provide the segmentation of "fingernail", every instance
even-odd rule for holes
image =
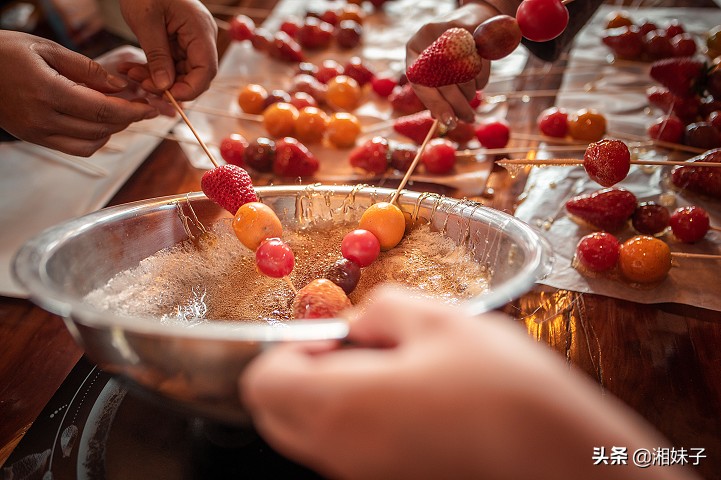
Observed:
[[[449,130],[451,130],[455,128],[457,124],[457,120],[456,119],[452,114],[447,113],[442,115],[441,120],[442,124]]]
[[[108,75],[107,80],[108,83],[112,86],[116,88],[122,89],[126,87],[127,87],[128,83],[127,81],[119,77],[112,75]]]
[[[164,70],[158,70],[153,72],[153,80],[157,88],[161,90],[167,90],[171,85],[171,80],[169,74]]]

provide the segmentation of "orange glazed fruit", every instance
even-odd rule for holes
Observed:
[[[619,267],[623,276],[630,281],[638,283],[655,283],[665,279],[671,267],[671,255],[669,247],[665,242],[653,237],[640,235],[632,238],[623,243],[620,248]]]
[[[353,110],[359,105],[361,98],[361,90],[357,81],[352,78],[345,75],[340,75],[331,79],[327,84],[326,101],[329,105],[338,109],[349,111]]]
[[[339,112],[332,115],[328,124],[327,133],[328,140],[334,145],[339,148],[347,148],[352,147],[355,143],[357,138],[361,131],[361,127],[357,118],[352,114],[345,112]]]
[[[329,120],[328,115],[317,107],[308,106],[301,109],[295,124],[295,128],[296,138],[302,142],[307,144],[314,143],[321,141],[326,130]]]
[[[294,136],[295,130],[295,123],[299,115],[298,111],[293,105],[282,102],[278,102],[267,107],[263,113],[263,124],[266,130],[271,136],[280,137]]]
[[[387,202],[379,202],[369,207],[363,214],[359,223],[359,229],[367,230],[374,234],[378,239],[382,250],[385,251],[394,247],[402,240],[406,226],[406,221],[403,212],[396,206]]]
[[[268,94],[265,88],[257,84],[247,84],[240,92],[238,98],[238,104],[245,113],[252,114],[260,114],[263,112]]]
[[[269,238],[278,238],[282,237],[283,230],[281,222],[273,210],[265,204],[258,202],[249,202],[241,206],[236,213],[232,226],[235,234],[240,241],[248,248],[255,251],[262,242]]]
[[[572,138],[591,142],[595,142],[602,139],[606,132],[606,121],[604,116],[592,109],[582,109],[568,117],[568,131]]]

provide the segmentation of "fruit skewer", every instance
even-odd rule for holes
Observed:
[[[558,159],[530,160],[526,159],[516,159],[502,160],[495,163],[501,166],[519,165],[522,166],[541,166],[584,165],[584,159],[560,158]],[[676,161],[654,160],[630,160],[630,164],[634,165],[657,166],[687,166],[710,167],[721,167],[721,163],[713,162],[696,162]]]
[[[434,136],[439,125],[438,119],[435,119],[426,137],[420,146],[413,160],[392,197],[389,203],[394,204],[397,200],[403,188],[404,188],[413,172],[417,166],[427,145]]]
[[[656,140],[645,137],[623,133],[614,133],[612,137],[639,142],[646,142],[666,149],[683,151],[690,153],[704,153],[708,150],[680,144]],[[576,140],[546,136],[544,135],[521,133],[511,133],[512,138],[523,140],[542,141],[552,143],[558,143],[566,145],[588,145]]]

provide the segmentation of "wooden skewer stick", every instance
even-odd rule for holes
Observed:
[[[531,150],[547,152],[560,151],[584,151],[587,149],[587,145],[578,145],[550,146],[542,148],[536,147],[518,147],[492,148],[484,148],[460,150],[456,152],[456,157],[474,157],[480,154],[489,155],[498,155],[516,153],[526,153]]]
[[[709,254],[684,253],[681,252],[671,252],[672,257],[681,258],[707,259],[721,260],[721,255]]]
[[[243,113],[232,113],[224,110],[196,105],[188,106],[187,110],[214,115],[230,118],[259,122],[263,121],[263,115],[258,115]]]
[[[721,227],[713,226],[709,226],[710,230],[719,231],[721,232]]]
[[[583,165],[584,161],[581,159],[575,159],[568,158],[564,159],[531,160],[525,159],[502,160],[495,163],[501,166],[512,165],[528,165],[532,166],[551,165]],[[709,167],[721,167],[721,163],[711,162],[696,162],[674,161],[650,160],[631,160],[630,164],[636,165],[657,166],[680,166]]]
[[[439,125],[438,119],[435,119],[426,137],[417,152],[412,162],[404,176],[390,201],[391,204],[396,203],[401,191],[405,186],[420,160],[421,157],[428,143],[434,136]]]
[[[166,97],[171,103],[189,128],[210,160],[213,165],[218,169],[219,165],[198,133],[186,115],[169,90],[164,91]]]

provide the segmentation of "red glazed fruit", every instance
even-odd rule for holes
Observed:
[[[569,213],[602,230],[613,232],[618,230],[625,226],[628,220],[633,214],[636,208],[637,200],[633,194],[625,189],[613,188],[607,188],[588,194],[574,197],[567,201],[565,207]]]
[[[557,107],[552,107],[542,111],[538,118],[538,122],[539,130],[545,135],[552,137],[561,138],[565,137],[568,131],[568,114],[565,109]]]
[[[371,81],[371,86],[374,92],[380,96],[386,98],[392,93],[397,84],[396,80],[392,78],[388,77],[374,77]]]
[[[721,150],[717,149],[695,157],[689,161],[690,166],[676,166],[672,171],[671,179],[674,186],[678,188],[702,194],[721,199],[721,168],[715,167],[702,167],[692,166],[694,161],[704,161],[721,163]]]
[[[220,146],[220,153],[222,158],[228,163],[242,167],[245,165],[244,158],[244,152],[248,145],[247,140],[242,136],[238,134],[232,134],[222,140]]]
[[[317,279],[312,281],[297,292],[292,306],[293,310],[293,316],[297,319],[330,318],[334,317],[343,310],[352,306],[350,301],[342,288],[331,281],[327,279]]]
[[[243,204],[257,201],[257,197],[254,190],[251,178],[243,168],[231,164],[227,164],[210,170],[205,173],[201,179],[201,188],[206,196],[234,215]]]
[[[256,265],[258,270],[263,274],[273,278],[280,278],[288,276],[293,270],[295,263],[294,254],[288,245],[278,238],[269,238],[261,243],[256,250]]]
[[[418,113],[404,117],[398,118],[394,123],[393,128],[396,132],[409,138],[418,144],[422,144],[432,127],[434,121],[429,112],[427,111],[423,111]]]
[[[331,79],[343,74],[344,70],[342,66],[337,62],[333,60],[329,59],[328,60],[324,60],[315,75],[317,80],[324,84],[328,83]]]
[[[366,267],[376,260],[380,253],[380,244],[376,236],[372,233],[366,230],[360,229],[356,229],[345,235],[341,244],[341,252],[343,257],[356,263],[361,267]]]
[[[451,28],[445,32],[419,55],[406,72],[409,82],[430,87],[438,87],[448,85],[464,83],[472,80],[480,73],[482,66],[482,61],[476,50],[474,38],[467,30],[460,28]]]
[[[623,59],[633,60],[641,57],[644,51],[644,38],[637,27],[633,26],[622,27],[604,31],[602,38],[602,42],[610,48],[616,57]]]
[[[255,24],[253,20],[245,15],[237,15],[229,21],[229,34],[233,40],[238,41],[251,40],[255,30]]]
[[[314,175],[317,171],[319,167],[319,161],[305,146],[296,139],[291,137],[286,137],[276,142],[276,157],[273,166],[273,171],[276,175],[286,177],[306,177]]]
[[[584,167],[590,178],[602,186],[607,187],[614,185],[624,179],[628,173],[630,168],[630,153],[625,143],[618,140],[604,140],[590,144],[587,148],[584,155]]]
[[[431,174],[444,174],[448,173],[454,168],[456,160],[455,157],[456,150],[454,146],[450,141],[443,139],[433,139],[428,144],[423,152],[420,160],[423,164],[427,172]]]
[[[620,247],[620,243],[615,236],[605,232],[595,232],[581,238],[576,247],[576,260],[584,267],[589,270],[596,272],[605,272],[615,267],[619,259]]]
[[[305,48],[312,49],[320,49],[328,47],[333,37],[334,27],[328,23],[314,17],[308,17],[296,34],[296,38],[299,44]]]
[[[683,242],[688,243],[693,243],[703,239],[710,227],[710,220],[708,214],[703,208],[696,206],[690,206],[688,207],[682,207],[675,210],[670,219],[670,225],[674,236]]]
[[[697,84],[702,81],[702,77],[705,67],[704,62],[693,58],[685,57],[679,58],[669,58],[655,62],[651,67],[650,76],[667,88],[674,94],[680,96],[692,96]]]
[[[408,115],[425,110],[425,106],[417,96],[410,83],[408,83],[394,90],[389,97],[389,100],[395,112],[402,115]]]
[[[530,40],[538,42],[545,42],[553,39],[560,35],[565,29],[569,20],[569,14],[564,4],[559,0],[523,0],[519,6],[516,13],[516,18],[523,36]]]
[[[324,278],[328,279],[340,287],[348,295],[354,290],[360,280],[361,268],[358,264],[346,258],[341,258],[328,268],[324,274]]]
[[[371,81],[375,74],[365,65],[360,57],[353,57],[344,65],[344,75],[352,78],[362,87]]]
[[[655,30],[646,34],[643,39],[644,50],[646,54],[650,59],[655,60],[668,58],[673,56],[674,52],[671,40],[663,31]]]
[[[271,172],[273,167],[273,163],[275,159],[275,143],[273,140],[263,137],[259,137],[248,145],[244,153],[244,160],[247,166],[259,172]]]
[[[380,175],[386,172],[389,162],[389,153],[390,149],[388,141],[383,137],[377,136],[354,149],[349,156],[349,160],[351,165],[356,168],[360,168],[369,173]]]
[[[515,18],[508,15],[497,15],[481,23],[474,31],[473,35],[478,54],[483,58],[490,60],[497,60],[507,56],[515,50],[520,43],[522,35],[518,23]]]
[[[505,120],[487,120],[482,122],[476,127],[475,134],[482,146],[486,148],[502,148],[506,146],[510,138],[510,128],[508,124]]]
[[[639,204],[632,217],[632,226],[638,232],[645,235],[655,235],[664,232],[669,225],[670,215],[667,208],[653,202],[644,202]]]
[[[412,163],[417,153],[418,149],[415,145],[409,144],[397,144],[392,149],[390,159],[390,163],[391,167],[402,172],[406,172]]]
[[[721,147],[721,133],[711,124],[707,122],[697,122],[688,125],[685,127],[684,136],[684,144],[694,147],[705,149],[711,149]]]
[[[665,116],[660,118],[648,128],[648,134],[653,139],[673,143],[678,143],[682,140],[684,132],[684,123],[677,117],[672,115],[670,116]]]
[[[336,41],[341,48],[348,49],[355,48],[361,41],[363,28],[360,24],[352,20],[343,20],[338,26],[335,31],[335,35]]]

